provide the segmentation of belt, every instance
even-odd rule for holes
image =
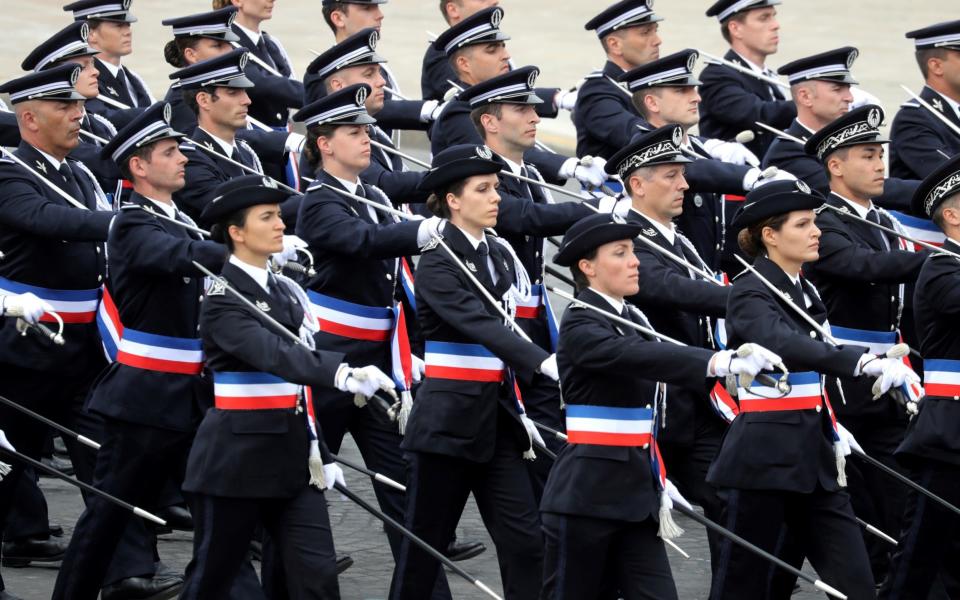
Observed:
[[[924,359],[924,389],[928,395],[933,396],[952,397],[956,400],[960,395],[960,360],[938,359]]]
[[[610,446],[646,446],[651,443],[653,424],[653,409],[566,404],[566,419],[567,441],[572,444],[588,444]]]
[[[425,352],[426,377],[467,381],[492,382],[503,382],[505,375],[505,365],[501,360],[483,346],[478,344],[431,341],[426,341]]]
[[[789,374],[788,380],[792,387],[791,391],[788,395],[780,397],[780,392],[775,388],[761,385],[755,382],[747,389],[742,387],[738,388],[740,413],[781,411],[814,409],[821,412],[823,403],[820,373],[813,372],[797,372]]]
[[[60,290],[44,288],[15,282],[0,276],[0,293],[11,295],[16,295],[30,292],[50,304],[66,323],[78,324],[83,323],[90,323],[94,321],[100,296],[100,289],[72,290]],[[40,321],[47,322],[57,322],[49,313],[45,313],[41,316]]]
[[[353,339],[384,342],[389,339],[393,327],[394,313],[390,308],[361,305],[324,295],[308,289],[307,293],[314,312],[317,316],[321,331]]]
[[[300,386],[286,381],[272,374],[261,372],[214,372],[215,407],[222,410],[296,409],[298,403]]]
[[[893,346],[898,342],[898,335],[897,331],[882,331],[866,330],[842,327],[831,325],[830,329],[832,335],[840,345],[855,345],[868,347],[869,352],[876,354],[884,354]]]

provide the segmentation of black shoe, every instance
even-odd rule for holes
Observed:
[[[61,437],[58,436],[54,438],[53,445],[53,450],[54,454],[63,457],[68,457],[69,455],[65,444]]]
[[[57,540],[44,540],[33,538],[25,538],[19,540],[4,542],[2,546],[2,565],[6,567],[18,568],[27,566],[33,562],[48,563],[60,561],[63,557],[67,548],[67,543]]]
[[[51,467],[64,474],[70,476],[75,476],[75,470],[71,461],[67,459],[63,459],[55,455],[51,458],[43,457],[41,460],[46,466]],[[39,474],[42,477],[52,478],[53,476],[41,470]]]
[[[0,600],[23,600],[21,597],[13,595],[5,590],[0,590]]]
[[[166,528],[171,530],[186,531],[194,531],[194,525],[191,513],[186,507],[179,505],[173,505],[157,510],[156,515],[167,522]]]
[[[64,533],[63,527],[58,524],[48,524],[48,530],[49,536],[56,537],[62,537]]]
[[[178,575],[142,577],[132,577],[120,580],[102,588],[100,596],[101,600],[164,600],[173,598],[179,594],[183,586],[183,579]]]
[[[338,575],[342,573],[353,565],[354,561],[350,555],[338,555],[336,558],[336,574]]]
[[[446,557],[455,562],[469,559],[477,556],[485,552],[486,548],[482,542],[458,542],[454,539],[443,552]]]

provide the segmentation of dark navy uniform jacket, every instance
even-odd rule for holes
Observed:
[[[890,159],[889,163],[891,176],[909,179],[923,179],[942,163],[951,157],[960,152],[960,136],[933,114],[913,99],[901,105],[891,125],[890,136]],[[955,125],[960,127],[960,119],[946,98],[942,96],[929,87],[924,86],[919,95]]]
[[[915,318],[921,341],[920,350],[929,368],[936,359],[960,361],[960,263],[955,258],[933,254],[926,260],[917,280],[915,295]],[[904,440],[898,450],[898,454],[946,462],[956,465],[960,463],[960,404],[955,396],[927,395],[919,404],[919,414],[911,420]],[[944,245],[945,249],[960,253],[960,244],[948,238]]]
[[[286,128],[288,121],[288,109],[302,107],[304,102],[304,88],[303,83],[290,78],[292,71],[287,55],[278,41],[261,29],[260,44],[256,44],[234,23],[232,29],[239,39],[239,44],[267,64],[275,68],[284,77],[279,77],[269,72],[253,60],[249,60],[245,69],[245,74],[256,86],[247,90],[251,100],[249,109],[250,115],[266,125],[277,128]]]
[[[730,286],[722,287],[705,281],[698,275],[692,275],[686,268],[639,241],[634,243],[634,250],[639,260],[639,293],[628,299],[641,309],[657,331],[694,347],[713,349],[713,333],[711,325],[725,315]],[[676,443],[692,443],[695,436],[696,414],[717,419],[707,401],[708,389],[705,384],[700,389],[688,386],[672,386],[668,387],[666,426],[661,428],[660,440]],[[645,239],[701,268],[702,264],[696,253],[676,238],[676,245],[671,244],[649,220],[635,210],[631,210],[626,217],[627,222],[643,224],[641,234]]]
[[[593,405],[628,408],[653,407],[658,381],[705,390],[706,374],[712,351],[657,342],[635,330],[588,309],[570,305],[562,319],[557,357],[564,399],[568,405]],[[570,444],[562,449],[547,481],[541,504],[541,511],[624,521],[639,522],[659,514],[659,487],[652,474],[648,448],[633,446],[611,446],[588,444]],[[615,310],[607,301],[588,288],[577,295],[580,300],[608,312]],[[628,318],[639,324],[646,324],[638,313],[628,310]]]
[[[370,166],[359,175],[363,181],[379,188],[396,204],[425,202],[429,194],[417,187],[426,172],[407,170],[401,158],[380,148],[372,147]],[[372,140],[391,147],[395,147],[388,134],[376,124],[368,129]],[[380,113],[377,117],[379,122]]]
[[[309,244],[317,274],[308,280],[305,287],[318,293],[351,303],[372,307],[391,308],[402,293],[398,276],[398,258],[419,253],[417,238],[420,221],[394,222],[393,217],[385,213],[377,213],[377,221],[371,219],[368,206],[320,186],[324,183],[346,191],[343,185],[325,171],[321,170],[303,198],[297,222],[296,234]],[[389,341],[362,340],[320,331],[314,335],[318,348],[343,353],[350,365],[374,365],[389,373],[391,348]],[[353,406],[352,396],[333,389],[315,390],[314,400],[318,407],[329,408],[326,404]],[[364,184],[364,195],[371,200],[384,202],[376,191]],[[413,315],[408,313],[405,318],[412,321]]]
[[[70,153],[70,157],[84,164],[96,177],[103,191],[115,199],[122,177],[120,170],[112,159],[103,159],[100,154],[104,144],[81,134],[79,145]],[[113,138],[117,130],[113,123],[101,115],[95,113],[87,112],[81,122],[81,129],[108,141]]]
[[[22,141],[14,154],[39,174],[86,205],[90,210],[76,208],[19,165],[6,158],[0,159],[0,248],[6,255],[0,263],[0,277],[24,285],[56,290],[94,290],[101,286],[106,275],[104,244],[113,212],[97,210],[92,180],[72,160],[66,159],[79,189],[72,187],[38,150]],[[65,375],[79,374],[101,369],[104,361],[96,326],[91,317],[88,323],[66,324],[64,331],[65,345],[57,347],[52,341],[31,335],[23,337],[15,329],[15,319],[4,319],[0,326],[0,363],[40,371],[53,371]]]
[[[721,449],[708,471],[707,481],[718,487],[810,493],[819,485],[829,491],[839,490],[830,416],[827,410],[808,409],[741,413],[732,422],[723,439]],[[833,346],[817,338],[808,324],[772,292],[752,273],[745,271],[735,280],[727,305],[726,325],[729,347],[734,348],[746,342],[757,343],[778,354],[791,372],[813,371],[830,376],[848,376],[853,373],[859,359],[867,349],[859,346]],[[752,265],[772,284],[789,295],[797,306],[804,307],[805,301],[786,273],[776,264],[765,257],[758,257]],[[821,302],[813,285],[801,277],[805,294],[812,301],[806,312],[822,325],[827,319],[827,307]]]
[[[804,266],[804,273],[819,289],[832,326],[887,332],[896,330],[900,310],[899,285],[914,283],[929,251],[913,252],[899,250],[898,239],[853,219],[847,219],[830,210],[824,210],[816,217],[816,224],[821,230],[819,260]],[[828,386],[836,413],[841,416],[904,418],[903,409],[889,397],[872,401],[871,382],[868,378],[854,379],[851,371],[841,378],[844,403],[831,378]],[[825,201],[831,205],[852,210],[842,198],[832,194]],[[892,228],[892,224],[882,212],[879,217],[882,225]],[[884,244],[881,236],[886,236],[890,251]]]
[[[212,408],[204,415],[190,453],[183,489],[188,492],[239,498],[290,498],[301,492],[308,483],[309,441],[304,413],[298,409],[225,410]],[[215,285],[203,302],[200,325],[207,367],[212,372],[262,372],[272,374],[288,382],[321,388],[331,386],[343,356],[338,353],[307,349],[280,335],[257,314],[230,293]],[[303,310],[293,297],[284,293],[277,299],[237,266],[227,263],[222,270],[222,277],[248,300],[269,307],[268,315],[296,335],[302,322]],[[333,461],[324,445],[322,432],[317,431],[324,465]]]
[[[153,216],[140,206],[162,215],[162,209],[135,192],[130,204],[121,209],[111,228],[107,246],[109,273],[107,285],[124,328],[146,333],[178,338],[199,339],[198,327],[201,299],[204,289],[204,275],[191,264],[194,260],[214,271],[220,271],[226,255],[226,246],[215,242],[202,240],[197,234]],[[194,431],[204,411],[212,404],[211,381],[198,375],[172,373],[146,369],[114,362],[101,377],[92,392],[88,404],[89,408],[114,419],[178,431]]]
[[[431,132],[431,151],[434,155],[451,146],[461,144],[483,144],[483,140],[474,125],[470,117],[471,110],[468,103],[454,99],[450,101],[435,122]],[[551,152],[533,148],[524,153],[524,160],[534,164],[546,180],[550,182],[560,181],[557,175],[561,167],[568,157]],[[551,98],[536,106],[541,117],[557,115]],[[553,111],[553,115],[545,115],[540,112],[540,106],[545,111]]]
[[[441,454],[483,463],[493,458],[497,435],[514,436],[519,447],[529,447],[528,435],[519,419],[512,382],[466,381],[434,377],[427,375],[419,388],[401,446],[405,450]],[[437,247],[423,252],[418,265],[416,295],[419,321],[424,340],[482,345],[515,371],[517,377],[528,382],[549,354],[535,345],[524,340],[506,326],[500,316],[443,248]],[[515,281],[514,260],[488,232],[485,238],[498,279],[495,286],[483,283],[491,295],[499,300]],[[443,235],[446,243],[462,262],[474,265],[476,269],[486,268],[485,262],[458,228],[447,222]],[[498,431],[498,409],[511,415],[509,431]]]
[[[143,109],[151,105],[154,101],[150,92],[141,78],[123,66],[122,71],[127,82],[126,86],[116,78],[99,58],[94,58],[95,66],[99,72],[98,85],[99,96],[121,103],[128,109],[135,108]],[[122,109],[97,98],[86,101],[85,107],[88,112],[99,114],[108,117],[115,112]]]
[[[436,100],[442,102],[446,93],[452,86],[450,82],[459,82],[457,76],[449,62],[445,52],[435,49],[431,42],[427,47],[423,60],[423,64],[421,72],[421,91],[423,100]]]
[[[576,156],[592,155],[607,158],[626,146],[638,131],[651,128],[633,105],[631,94],[618,84],[618,79],[625,72],[614,63],[607,61],[602,70],[588,74],[579,90],[572,118],[577,131]]]
[[[791,140],[777,138],[772,142],[763,158],[762,165],[764,169],[770,166],[785,170],[805,182],[813,189],[824,195],[830,194],[829,178],[823,164],[814,157],[805,153],[802,146]],[[873,201],[881,207],[910,212],[910,200],[920,181],[913,179],[907,180],[891,177],[886,179],[883,193]],[[807,138],[813,133],[795,119],[785,133],[801,139]]]
[[[189,143],[181,143],[180,150],[189,158],[186,167],[186,186],[174,194],[174,200],[178,207],[195,220],[199,220],[204,207],[213,199],[213,191],[221,184],[235,177],[250,174],[239,167],[225,160],[198,149]],[[241,162],[247,166],[262,172],[262,167],[258,157],[251,147],[238,137],[234,142]],[[209,134],[198,127],[189,138],[213,150],[219,155],[223,155],[223,148]]]
[[[756,139],[746,146],[758,157],[762,157],[775,136],[760,129],[754,122],[759,121],[779,129],[785,129],[796,116],[796,108],[792,100],[786,99],[780,88],[772,85],[723,65],[709,64],[698,77],[702,83],[698,90],[702,98],[700,132],[705,137],[732,140],[744,129],[756,132]],[[736,62],[749,69],[749,65],[733,50],[729,50],[723,57],[729,61]]]

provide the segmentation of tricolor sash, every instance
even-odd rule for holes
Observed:
[[[824,404],[822,383],[820,374],[815,372],[795,372],[788,375],[788,380],[792,387],[790,393],[784,396],[780,391],[773,387],[765,386],[754,381],[750,388],[738,387],[740,413],[816,409]]]
[[[854,345],[867,347],[870,353],[877,354],[884,354],[892,347],[898,343],[898,333],[895,331],[879,331],[856,329],[831,325],[831,333],[839,345]]]
[[[645,446],[651,443],[653,424],[653,410],[645,408],[631,408],[588,405],[566,404],[566,418],[567,442],[573,444],[587,444],[611,446]]]
[[[300,386],[286,381],[272,374],[261,372],[214,372],[215,408],[224,410],[296,409],[298,403]]]
[[[729,393],[724,385],[721,381],[717,381],[709,394],[711,406],[720,418],[729,424],[740,412],[740,408]]]
[[[60,316],[65,323],[76,324],[90,323],[94,322],[100,295],[100,289],[76,290],[60,290],[44,288],[16,282],[0,276],[0,293],[8,295],[17,295],[29,292],[50,304]],[[40,318],[40,322],[55,323],[56,319],[48,313],[44,313]]]
[[[320,330],[332,334],[353,339],[380,342],[389,340],[394,324],[394,314],[392,309],[384,307],[375,307],[358,304],[320,294],[311,290],[306,290],[314,313],[318,319]]]
[[[541,284],[532,284],[530,288],[530,296],[528,300],[517,300],[516,309],[516,319],[535,319],[539,317],[542,310],[547,322],[547,327],[551,345],[550,350],[556,352],[558,333],[558,325],[550,301],[546,288]]]
[[[118,309],[107,287],[103,285],[102,292],[102,298],[97,310],[96,320],[106,358],[111,363],[116,361],[118,349],[123,332],[123,326],[120,320]]]
[[[928,395],[942,397],[960,397],[960,360],[938,359],[928,359],[924,360],[924,387]]]
[[[399,273],[401,281],[401,285],[408,302],[414,313],[416,319],[416,311],[415,286],[413,273],[409,265],[409,261],[404,257],[399,259],[400,264]]]
[[[503,382],[505,375],[505,364],[491,352],[481,345],[477,344],[431,341],[426,341],[425,350],[426,377],[468,381],[491,382]]]
[[[906,233],[912,237],[921,241],[937,246],[942,246],[945,240],[945,235],[931,220],[917,217],[897,211],[891,210],[888,213],[899,221]],[[923,248],[911,242],[903,240],[917,251]]]
[[[403,393],[410,393],[413,383],[412,358],[409,340],[405,320],[403,305],[399,302],[392,310],[393,320],[397,325],[392,328],[391,343],[391,374],[397,388]]]

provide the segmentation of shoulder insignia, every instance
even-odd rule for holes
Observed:
[[[256,307],[263,312],[269,312],[270,308],[269,304],[263,301],[259,300],[258,299],[255,303]]]
[[[106,87],[108,91],[111,95],[119,97],[119,96],[118,92],[114,88],[110,86],[106,86]]]
[[[901,108],[918,108],[920,107],[919,103],[915,100],[911,99],[901,104]]]
[[[39,159],[35,161],[35,165],[37,169],[37,170],[42,171],[45,175],[47,172],[46,163],[43,161]]]
[[[943,112],[943,105],[940,99],[939,98],[935,98],[931,100],[930,104],[938,110],[938,111]]]
[[[465,259],[464,262],[467,267],[471,272],[476,273],[478,272],[476,266],[474,265],[472,261]]]
[[[585,76],[584,79],[597,79],[603,77],[603,73],[602,70],[595,70]]]
[[[653,228],[644,228],[643,230],[642,228],[642,232],[645,236],[652,237],[656,237],[657,233],[655,229]]]
[[[225,296],[225,286],[223,282],[218,278],[218,279],[213,280],[212,284],[207,292],[208,296]]]
[[[439,246],[440,239],[442,239],[442,235],[437,237],[432,237],[420,250],[421,254],[425,252],[431,251],[435,249]]]
[[[179,150],[182,152],[196,152],[196,150],[193,144],[185,143],[179,145]]]
[[[134,204],[136,203],[124,202],[119,208],[120,211],[143,210],[140,205]]]

